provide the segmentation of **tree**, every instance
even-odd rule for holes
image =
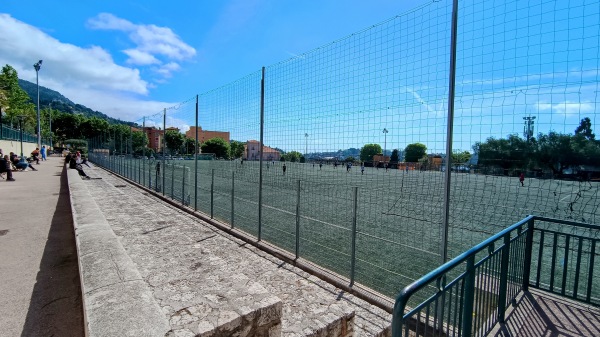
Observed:
[[[536,149],[535,158],[539,164],[552,170],[555,174],[560,173],[569,166],[576,162],[576,156],[571,143],[572,138],[570,135],[553,132],[549,132],[547,135],[539,133],[536,143],[537,148]]]
[[[414,143],[406,146],[405,151],[405,161],[408,162],[417,162],[426,154],[427,148],[424,144],[418,143]]]
[[[185,155],[193,154],[197,153],[197,150],[195,149],[199,148],[195,139],[193,138],[191,138],[185,137],[184,142]]]
[[[580,134],[582,135],[588,140],[594,141],[595,139],[595,135],[592,131],[590,118],[586,117],[580,121],[580,125],[576,128],[575,133],[576,135]]]
[[[496,139],[492,137],[488,138],[485,143],[475,143],[474,150],[478,151],[479,157],[479,164],[486,166],[497,166],[502,168],[505,170],[505,174],[508,174],[507,170],[511,168],[525,168],[531,157],[533,151],[532,147],[537,143],[535,139],[529,141],[531,142],[529,143],[515,134],[507,136],[507,139]]]
[[[302,155],[300,152],[296,151],[291,151],[285,154],[284,155],[286,161],[295,162],[300,162]]]
[[[80,135],[84,138],[93,138],[98,136],[104,133],[109,127],[108,122],[104,120],[97,117],[86,118],[81,116],[80,120],[79,129]]]
[[[355,162],[355,158],[353,156],[349,156],[345,158],[345,162],[349,162],[350,163]]]
[[[132,135],[132,145],[134,153],[141,154],[145,155],[145,150],[148,144],[149,144],[149,140],[146,133],[141,131],[135,131]]]
[[[0,106],[2,106],[6,114],[6,119],[12,123],[17,121],[16,116],[26,115],[24,129],[31,130],[35,129],[37,121],[34,104],[30,102],[30,99],[26,92],[19,86],[18,79],[18,73],[14,68],[7,64],[2,69],[0,73],[0,89],[2,90],[0,93]]]
[[[165,140],[166,146],[170,151],[171,154],[175,153],[175,152],[181,148],[184,142],[184,135],[179,132],[180,131],[174,130],[167,130],[165,134]]]
[[[392,152],[390,159],[391,162],[395,163],[399,162],[399,153],[398,149],[394,149]]]
[[[373,156],[377,155],[382,153],[382,149],[380,145],[378,144],[366,144],[361,148],[360,153],[360,160],[363,161],[369,161],[367,162],[373,161]]]
[[[245,147],[244,143],[238,141],[232,140],[230,143],[230,157],[233,158],[241,158],[243,155]]]
[[[451,161],[452,159],[452,164],[456,164],[465,163],[469,161],[471,157],[471,153],[468,151],[456,151],[452,154]]]
[[[229,159],[230,147],[229,143],[222,139],[223,138],[212,138],[204,142],[201,146],[202,153],[213,153],[218,158],[222,158]]]

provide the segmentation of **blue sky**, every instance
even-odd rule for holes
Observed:
[[[233,81],[270,64],[289,58],[405,11],[415,5],[391,0],[359,1],[272,1],[250,0],[220,1],[64,1],[58,2],[42,1],[3,0],[0,6],[0,26],[3,31],[0,35],[0,64],[9,63],[18,70],[21,78],[35,82],[35,73],[32,66],[39,58],[44,60],[40,76],[40,84],[59,91],[77,102],[122,119],[136,119],[145,114],[151,114],[195,94],[207,91]],[[136,112],[126,110],[137,106]]]
[[[75,101],[119,119],[136,121],[170,106],[168,123],[184,128],[193,124],[193,102],[187,99],[201,93],[201,125],[206,129],[230,131],[234,140],[258,139],[257,123],[259,70],[265,65],[267,77],[265,144],[291,150],[325,151],[357,147],[373,142],[389,148],[403,148],[410,142],[424,142],[431,153],[445,151],[448,76],[450,0],[404,1],[234,1],[138,2],[118,1],[89,2],[63,1],[60,6],[40,1],[8,1],[0,5],[0,63],[14,66],[22,78],[35,82],[34,61],[44,59],[39,83],[60,92]],[[454,149],[469,150],[476,141],[523,132],[523,116],[536,116],[535,132],[572,132],[583,117],[590,117],[594,127],[600,123],[600,4],[599,0],[543,1],[460,1]]]

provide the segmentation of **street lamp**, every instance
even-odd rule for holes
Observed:
[[[384,146],[383,157],[385,163],[385,155],[387,143],[387,134],[389,131],[385,128],[383,129],[384,137]]]
[[[19,120],[20,138],[21,155],[20,160],[21,163],[25,163],[25,158],[23,152],[23,121],[26,116],[22,115],[18,115],[17,117]]]
[[[39,60],[38,62],[33,65],[36,71],[36,75],[37,95],[37,139],[38,149],[41,148],[41,140],[40,123],[41,125],[40,118],[39,95],[39,71],[43,60]]]

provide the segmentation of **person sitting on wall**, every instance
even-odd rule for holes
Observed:
[[[2,173],[6,172],[7,176],[6,180],[9,181],[15,181],[15,179],[13,178],[11,165],[9,155],[4,155],[4,157],[0,157],[0,173]]]
[[[34,171],[38,171],[29,163],[20,161],[18,156],[12,152],[10,154],[10,160],[15,167],[16,169],[25,170],[29,167],[31,169]]]
[[[91,179],[83,170],[81,163],[77,163],[77,159],[78,157],[74,155],[70,155],[69,164],[69,168],[77,170],[79,174],[82,179]]]
[[[37,148],[35,150],[31,152],[32,160],[33,161],[35,161],[39,166],[39,160],[40,152],[39,148],[35,147]]]

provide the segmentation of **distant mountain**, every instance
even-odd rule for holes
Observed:
[[[66,113],[77,114],[81,114],[87,117],[95,117],[107,120],[109,123],[118,124],[124,124],[134,126],[137,124],[131,122],[127,122],[112,118],[101,112],[93,110],[83,105],[75,103],[58,92],[42,86],[40,86],[40,108],[50,107],[51,108]],[[19,79],[19,85],[29,96],[34,104],[37,99],[37,84],[25,80]]]

